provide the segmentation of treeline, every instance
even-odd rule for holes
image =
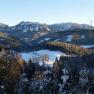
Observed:
[[[46,60],[42,60],[41,65],[37,58],[33,58],[26,62],[22,60],[20,55],[12,51],[6,50],[7,51],[2,50],[0,53],[0,94],[39,94],[70,94],[68,93],[75,94],[89,94],[88,91],[91,94],[94,94],[94,54],[87,54],[79,55],[75,57],[65,57],[61,56],[60,59],[56,58],[55,62],[54,62],[52,67],[48,66],[45,62],[45,61]],[[66,45],[65,46],[66,48]]]
[[[73,54],[81,55],[85,55],[94,53],[94,50],[92,49],[80,48],[82,47],[72,44],[70,44],[62,42],[49,42],[48,41],[47,46],[52,48],[55,49],[53,48],[57,49],[56,48],[63,50],[64,49],[66,51],[68,51]]]
[[[57,57],[54,63],[52,68],[46,67],[44,62],[43,65],[39,66],[41,65],[37,62],[35,64],[32,58],[32,60],[30,59],[28,63],[25,64],[25,67],[23,75],[22,75],[18,85],[17,86],[16,90],[16,94],[49,94],[70,94],[68,93],[75,94],[93,94],[94,92],[94,84],[92,84],[94,81],[94,54],[90,54],[92,55],[88,55],[73,57],[65,57],[61,56],[59,60]],[[90,93],[87,93],[88,92]]]
[[[75,69],[77,70],[74,72],[80,71],[83,66],[86,65],[88,69],[89,68],[92,67],[92,70],[94,67],[94,54],[92,54],[88,55],[78,56],[73,57],[69,57],[65,56],[67,57],[62,56],[60,57],[59,62],[59,64],[60,62],[62,67],[63,65],[66,66],[68,67],[66,68]],[[93,71],[94,73],[94,70],[91,71]],[[63,62],[63,63],[62,64],[62,62]]]
[[[13,51],[8,50],[4,50],[0,52],[0,94],[6,94],[4,93],[9,94],[15,94],[15,90],[16,86],[20,79],[20,76],[23,70],[23,66],[24,62],[19,55],[13,52]]]
[[[55,78],[59,80],[57,81],[61,81],[62,76],[63,77],[64,77],[64,73],[65,75],[65,78],[63,78],[66,82],[64,88],[61,89],[65,89],[67,92],[71,92],[73,94],[84,94],[82,93],[93,94],[94,92],[94,83],[93,85],[94,81],[94,54],[90,54],[92,55],[88,55],[73,57],[65,57],[61,56],[59,60],[57,58],[56,61],[53,65],[53,71],[54,69],[53,73]],[[68,75],[69,78],[65,80],[65,79],[67,77],[66,75]],[[59,82],[61,83],[63,82]],[[62,75],[63,73],[63,76]],[[63,90],[62,91],[63,93]]]

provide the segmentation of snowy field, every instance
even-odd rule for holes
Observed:
[[[94,45],[81,45],[80,47],[86,48],[90,48],[94,47]]]
[[[66,55],[66,54],[59,51],[55,51],[45,50],[38,50],[40,51],[29,52],[19,53],[21,54],[23,59],[26,61],[27,61],[31,58],[38,57],[45,55],[46,55],[50,58],[49,59],[48,63],[51,64],[54,62],[56,57],[58,57],[58,58],[62,55]]]

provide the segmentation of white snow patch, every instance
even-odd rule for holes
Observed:
[[[45,50],[38,50],[40,51],[36,51],[27,53],[28,52],[24,53],[19,53],[23,56],[21,57],[27,61],[31,58],[36,57],[40,57],[46,55],[48,56],[48,61],[45,61],[46,64],[48,64],[52,65],[54,62],[57,56],[59,59],[62,54],[62,56],[66,54],[59,51],[55,51]],[[41,62],[40,61],[40,63],[41,63]]]
[[[54,42],[56,42],[60,40],[61,39],[58,39],[54,40]]]
[[[35,29],[31,28],[30,27],[30,31],[33,31]]]
[[[49,31],[51,30],[47,27],[45,27],[47,31]]]
[[[1,85],[1,89],[4,89],[4,85]]]
[[[37,25],[35,28],[35,31],[39,31],[39,29]]]
[[[40,86],[40,90],[44,89],[43,88],[43,86]]]
[[[94,45],[82,45],[79,47],[86,48],[90,48],[94,47]]]
[[[27,29],[24,29],[23,32],[27,32]]]
[[[27,40],[30,38],[25,38]]]
[[[71,42],[73,38],[73,35],[68,35],[66,40],[67,42]]]
[[[37,43],[41,43],[45,40],[42,40]]]
[[[84,39],[85,39],[85,35],[82,35],[81,38]]]
[[[62,79],[64,84],[66,83],[66,82],[69,78],[69,76],[67,75],[62,75],[61,78]]]
[[[4,40],[5,39],[0,39],[0,40]]]
[[[47,41],[51,39],[49,38],[45,38],[46,39],[43,39]]]
[[[46,63],[50,65],[53,65],[54,61],[50,60],[49,59]]]
[[[47,33],[40,33],[41,36],[45,35]]]

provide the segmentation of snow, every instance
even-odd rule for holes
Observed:
[[[1,89],[4,89],[4,85],[1,85]]]
[[[25,38],[27,40],[30,38]]]
[[[27,82],[29,80],[27,78],[23,78],[25,79],[23,80]]]
[[[5,39],[0,39],[0,40],[4,40]]]
[[[59,51],[55,51],[45,50],[38,50],[40,51],[29,52],[19,53],[23,56],[21,57],[27,61],[31,58],[36,57],[40,57],[46,55],[47,55],[49,60],[45,62],[48,64],[52,65],[55,60],[56,56],[57,57],[59,58],[61,55],[65,55],[66,54]]]
[[[54,40],[54,42],[56,42],[60,40],[61,39],[58,39]]]
[[[42,43],[44,41],[42,40],[37,43]]]
[[[66,40],[67,42],[71,42],[73,38],[73,35],[68,35]]]
[[[79,80],[81,81],[79,82],[83,87],[87,82],[88,84],[88,79],[86,78],[80,78]]]
[[[50,31],[50,29],[46,27],[47,31]]]
[[[62,92],[63,87],[64,89],[64,84],[59,84],[60,88],[59,89],[60,94],[64,94],[64,92]]]
[[[81,38],[84,39],[85,39],[85,35],[82,35]]]
[[[24,29],[23,32],[27,32],[27,29]]]
[[[40,90],[43,89],[43,86],[40,86]]]
[[[61,76],[61,78],[62,79],[64,84],[66,83],[66,82],[69,78],[69,76],[68,75],[65,75]]]
[[[90,48],[94,47],[94,45],[82,45],[79,47],[86,48]]]
[[[39,29],[37,25],[34,29],[36,30],[34,31],[39,31]]]
[[[65,68],[63,69],[62,70],[64,74],[68,74],[68,70],[66,70]]]
[[[49,38],[45,38],[46,39],[43,39],[47,41],[51,39]]]
[[[30,31],[33,31],[35,29],[31,28],[30,27]]]
[[[41,36],[45,35],[47,33],[40,33]]]
[[[48,60],[46,63],[50,65],[53,65],[53,61],[52,60]]]

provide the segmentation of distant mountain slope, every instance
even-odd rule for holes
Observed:
[[[49,25],[49,28],[53,31],[57,31],[55,32],[68,30],[81,29],[91,29],[89,30],[93,29],[94,31],[94,27],[90,25],[86,24],[82,24],[72,23],[62,23],[58,24],[55,24]]]
[[[32,42],[35,46],[35,43],[38,44],[46,42],[64,42],[80,45],[89,45],[94,44],[94,30],[87,30],[89,29],[85,30],[81,29],[77,30],[78,29],[74,30],[69,30],[62,32],[62,31],[50,33],[38,38],[38,39],[32,41]]]
[[[82,29],[90,30],[93,29],[94,31],[94,27],[86,24],[82,24],[72,23],[68,23],[54,24],[51,25],[43,24],[36,22],[25,22],[23,21],[18,24],[14,26],[9,26],[4,24],[0,24],[0,31],[1,31],[5,32],[11,35],[14,35],[18,37],[23,40],[27,40],[25,41],[35,39],[46,34],[50,33],[51,32],[57,32],[64,31],[68,30],[66,31],[70,30],[79,29],[77,30]]]
[[[0,37],[0,44],[5,44],[9,45],[8,44],[13,46],[14,45],[18,47],[19,46],[24,48],[25,44],[27,46],[25,47],[26,49],[28,45],[29,47],[35,45],[40,44],[46,42],[56,42],[60,41],[76,44],[78,45],[91,44],[89,45],[94,44],[94,27],[86,24],[69,23],[54,24],[52,25],[43,24],[35,22],[24,22],[24,21],[14,26],[9,26],[4,24],[0,24],[0,26],[1,36],[5,36],[4,37]]]
[[[29,46],[26,42],[22,41],[16,37],[15,36],[11,36],[4,32],[0,32],[0,47],[5,46],[3,47],[14,49],[19,49],[24,48],[22,49],[27,49]]]
[[[6,33],[2,32],[0,32],[0,46],[13,47],[15,47],[21,45],[19,40],[14,38],[12,37],[14,36],[10,36]]]

